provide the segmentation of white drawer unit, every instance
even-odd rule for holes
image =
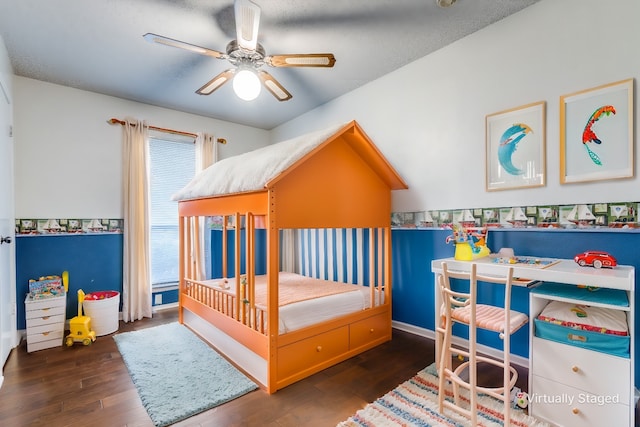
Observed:
[[[568,426],[600,427],[605,426],[629,426],[630,406],[620,399],[619,395],[612,395],[592,394],[582,390],[574,388],[558,382],[534,375],[530,387],[535,392],[529,396],[530,402],[530,413],[537,418],[549,422],[553,425]]]
[[[634,426],[634,384],[633,283],[630,279],[628,290],[618,289],[606,290],[606,278],[602,287],[589,292],[574,286],[544,283],[530,292],[530,317],[535,319],[551,301],[567,302],[578,307],[586,305],[624,313],[630,335],[627,354],[608,354],[608,348],[619,348],[617,343],[602,345],[600,339],[586,334],[582,331],[559,329],[558,334],[549,334],[542,338],[537,335],[535,322],[531,322],[529,394],[529,413],[535,417],[558,426]],[[547,324],[543,322],[537,327],[541,328]],[[574,337],[582,338],[575,341]]]
[[[568,385],[580,390],[588,391],[598,396],[612,396],[614,400],[620,401],[628,406],[631,398],[630,393],[631,389],[630,366],[630,359],[601,353],[539,338],[534,336],[532,340],[533,351],[536,357],[531,360],[531,367],[534,376],[542,377],[554,381],[561,379]]]
[[[64,337],[64,329],[66,317],[66,295],[41,299],[32,299],[29,295],[25,300],[25,305],[27,336],[27,352],[31,352],[53,347],[62,346]]]

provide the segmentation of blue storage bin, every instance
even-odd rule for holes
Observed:
[[[534,320],[535,330],[535,336],[541,338],[586,349],[626,358],[630,358],[630,336],[614,335],[576,329],[552,323],[535,318]]]

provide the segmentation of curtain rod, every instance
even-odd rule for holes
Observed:
[[[151,129],[163,132],[174,134],[187,136],[195,138],[197,137],[197,134],[189,132],[182,131],[165,128],[158,127],[154,126],[149,126],[149,129]],[[112,118],[106,121],[110,124],[117,124],[124,125],[125,121],[116,118]],[[216,142],[223,144],[227,143],[226,139],[222,138],[217,138]]]

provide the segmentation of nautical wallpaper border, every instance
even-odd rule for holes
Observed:
[[[52,235],[77,234],[122,233],[123,225],[123,219],[92,219],[62,218],[54,219],[50,218],[46,219],[15,219],[15,231],[16,235]]]
[[[450,228],[455,224],[470,227],[527,228],[590,229],[614,228],[619,229],[633,229],[640,228],[638,213],[640,206],[640,202],[609,202],[588,204],[560,205],[520,206],[492,208],[477,208],[450,210],[436,210],[413,212],[393,212],[391,218],[392,227],[413,228]]]
[[[640,202],[605,202],[585,204],[525,206],[418,211],[412,212],[391,212],[391,226],[399,228],[450,228],[455,224],[471,227],[573,229],[614,229],[629,230],[640,229],[640,219],[638,215],[640,208]],[[93,218],[89,219],[63,218],[52,219],[20,218],[15,220],[15,232],[17,236],[38,235],[52,235],[122,233],[124,219],[107,219]],[[210,226],[215,229],[215,223]]]

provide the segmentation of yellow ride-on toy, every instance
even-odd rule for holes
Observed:
[[[92,344],[96,339],[96,332],[92,330],[90,324],[91,318],[83,315],[82,308],[82,304],[84,300],[85,294],[82,290],[78,290],[78,315],[70,320],[70,333],[66,338],[66,345],[70,347],[76,342],[81,342],[86,346]]]

